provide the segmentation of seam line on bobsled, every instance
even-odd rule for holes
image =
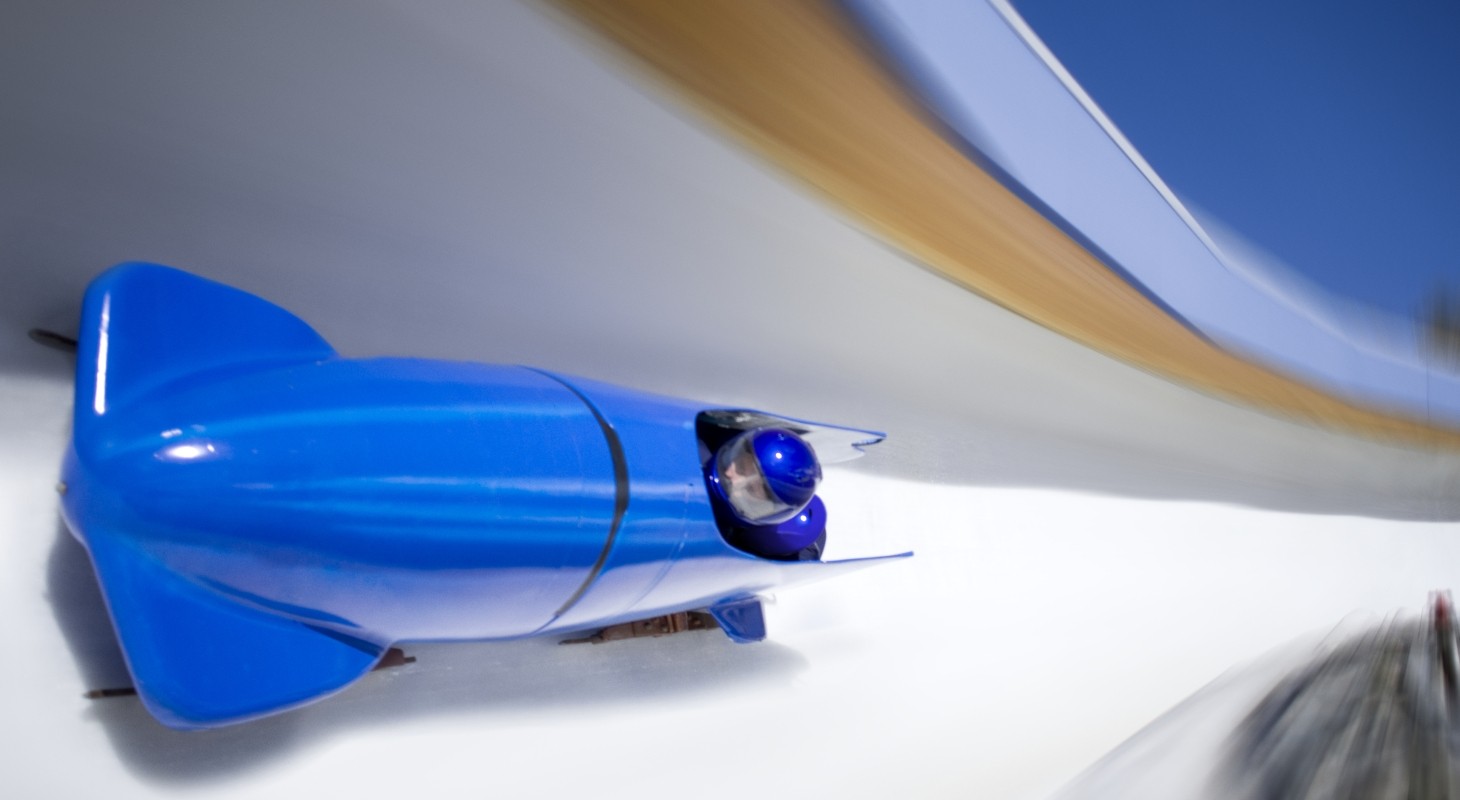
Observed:
[[[550,625],[576,604],[599,576],[608,560],[629,505],[629,478],[626,457],[620,440],[616,431],[592,401],[575,386],[552,373],[539,369],[528,367],[526,368],[551,379],[565,387],[581,400],[592,414],[603,433],[612,463],[615,487],[614,509],[609,531],[601,551],[582,583],[554,613],[552,618],[543,627]]]

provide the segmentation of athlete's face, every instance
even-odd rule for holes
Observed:
[[[775,503],[759,467],[753,450],[746,448],[737,453],[729,462],[722,477],[727,490],[727,495],[732,505],[743,512],[767,506]]]

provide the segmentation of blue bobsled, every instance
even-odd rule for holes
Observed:
[[[336,692],[372,668],[393,642],[498,639],[580,631],[681,611],[706,609],[737,642],[765,637],[757,592],[882,560],[821,561],[825,509],[811,493],[821,463],[851,459],[883,435],[659,396],[530,368],[416,359],[343,359],[302,320],[253,295],[163,266],[135,263],[115,267],[94,280],[85,296],[79,342],[73,441],[63,466],[63,515],[91,557],[138,693],[153,716],[172,728],[212,728],[279,712]],[[773,474],[777,464],[715,457],[732,451],[778,462],[800,445],[807,454],[794,473]],[[732,493],[722,483],[744,472],[742,461],[766,483]]]

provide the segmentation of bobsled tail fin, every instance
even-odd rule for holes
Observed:
[[[293,707],[343,688],[371,669],[386,648],[307,626],[294,620],[240,604],[178,575],[108,532],[87,531],[91,557],[140,699],[155,717],[169,727],[180,729],[209,728],[239,722]]]
[[[249,293],[161,265],[133,262],[115,266],[91,281],[84,298],[78,343],[76,410],[78,426],[88,417],[98,417],[160,385],[186,375],[218,367],[254,362],[325,359],[335,352],[309,325],[290,313]]]

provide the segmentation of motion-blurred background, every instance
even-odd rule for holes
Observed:
[[[0,757],[20,796],[304,793],[551,796],[782,795],[1043,797],[1068,784],[1088,765],[1236,664],[1296,661],[1314,637],[1423,603],[1428,590],[1449,586],[1460,533],[1460,376],[1454,367],[1453,232],[1455,19],[1410,9],[1317,8],[1291,18],[1258,8],[1176,12],[1158,4],[946,3],[876,0],[835,3],[105,3],[20,1],[0,9],[0,515],[0,588],[14,628],[0,684],[13,715]],[[418,662],[282,718],[200,735],[164,731],[129,700],[85,702],[82,690],[126,680],[82,551],[59,529],[52,486],[67,436],[71,363],[25,339],[31,327],[71,332],[82,287],[99,270],[124,259],[164,262],[259,293],[308,320],[345,355],[397,354],[530,364],[658,391],[890,432],[866,459],[828,474],[831,542],[846,554],[914,547],[916,559],[778,597],[769,644],[743,648],[704,633],[585,649],[538,643],[418,646]],[[1232,717],[1258,688],[1217,705]]]

